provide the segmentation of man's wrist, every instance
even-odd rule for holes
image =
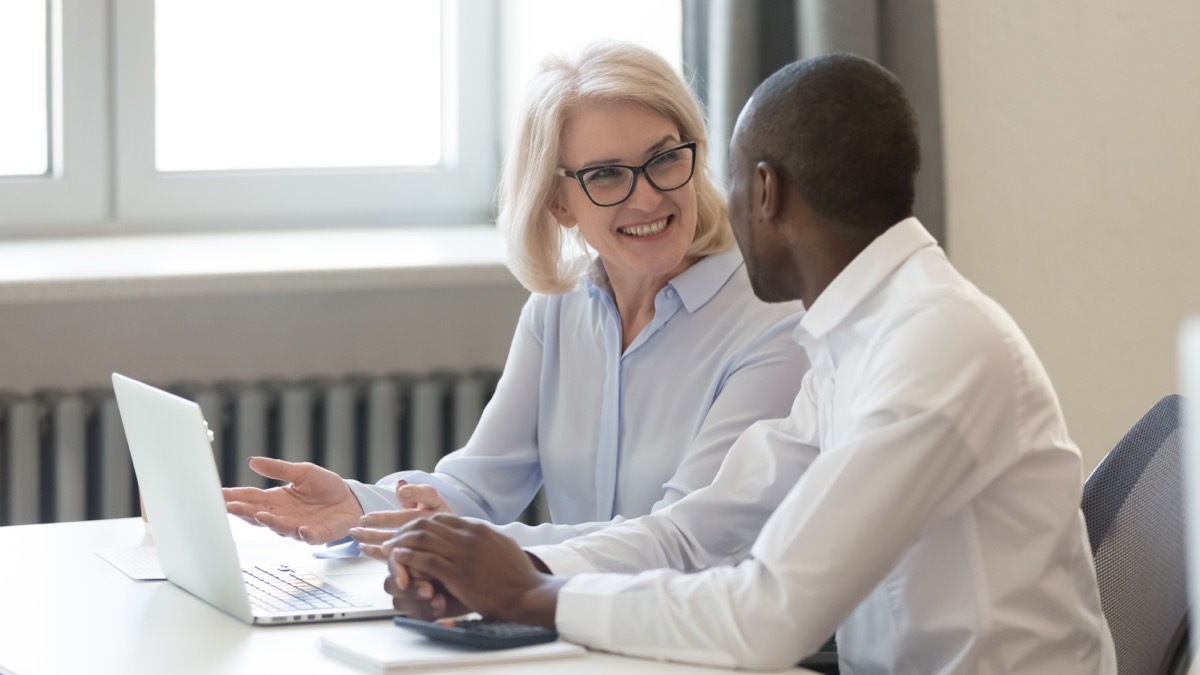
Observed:
[[[548,575],[552,574],[550,568],[546,565],[542,559],[527,550],[524,551],[532,564],[538,572]]]
[[[518,604],[515,620],[520,623],[539,626],[554,629],[558,595],[562,586],[566,583],[567,579],[544,574],[538,574],[539,582],[524,594]]]

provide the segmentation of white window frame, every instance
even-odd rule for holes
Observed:
[[[93,229],[108,217],[110,206],[109,181],[107,71],[107,13],[105,3],[94,0],[48,0],[50,115],[50,167],[47,174],[40,176],[0,178],[0,232],[20,234],[52,232],[69,227],[89,226]]]
[[[441,165],[430,169],[315,169],[276,171],[160,172],[155,168],[154,123],[154,0],[116,0],[115,39],[117,123],[116,209],[121,220],[132,225],[149,224],[158,229],[177,224],[194,227],[199,223],[262,227],[282,221],[287,226],[323,226],[353,224],[436,224],[450,222],[482,222],[489,219],[497,169],[497,84],[495,7],[489,0],[446,0],[447,38],[442,60],[449,71],[458,73],[456,91],[445,92],[443,103],[452,127]]]
[[[154,0],[47,0],[50,29],[51,170],[44,176],[0,178],[0,236],[15,237],[141,232],[479,223],[490,221],[499,165],[498,34],[495,4],[489,0],[445,0],[446,35],[443,59],[445,69],[457,73],[455,90],[444,92],[443,106],[451,123],[441,165],[431,168],[337,168],[269,171],[159,172],[154,165]]]

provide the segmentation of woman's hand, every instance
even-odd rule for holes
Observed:
[[[352,528],[349,533],[359,544],[359,549],[363,554],[387,562],[387,554],[382,550],[382,545],[394,536],[399,528],[416,519],[427,518],[437,513],[453,514],[452,509],[433,486],[409,484],[405,481],[399,481],[396,486],[396,496],[403,510],[391,511],[380,511],[364,514],[360,519],[357,527]]]
[[[320,544],[344,538],[362,515],[361,506],[341,477],[329,470],[311,463],[295,463],[267,457],[252,457],[249,461],[250,468],[260,475],[277,480],[286,481],[285,485],[264,490],[251,487],[224,488],[223,492],[228,512],[252,524],[264,526],[279,534],[311,544]]]

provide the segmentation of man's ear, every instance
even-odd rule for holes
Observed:
[[[755,204],[759,211],[760,215],[765,222],[772,222],[778,218],[782,209],[782,194],[778,173],[769,163],[761,161],[756,164],[754,185],[755,195]]]

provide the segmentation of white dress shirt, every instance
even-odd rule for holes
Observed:
[[[532,549],[557,572],[675,567],[632,575],[578,573],[559,592],[557,630],[570,641],[609,651],[727,666],[777,669],[813,653],[835,629],[843,674],[1056,673],[1115,674],[1113,643],[1103,616],[1080,503],[1081,457],[1067,433],[1056,395],[1030,344],[1004,310],[959,275],[919,221],[907,218],[871,243],[823,292],[794,332],[814,364],[787,418],[754,425],[734,446],[713,485],[655,514],[556,547]],[[773,509],[742,563],[684,574],[741,553]],[[749,500],[763,499],[756,519]]]
[[[502,377],[468,444],[441,460],[433,473],[406,471],[389,475],[373,486],[347,481],[366,511],[398,509],[393,487],[398,479],[435,486],[457,514],[505,525],[499,529],[525,545],[556,542],[659,509],[710,483],[735,439],[756,420],[785,414],[808,367],[807,358],[791,337],[802,313],[802,303],[766,304],[754,297],[739,250],[733,249],[700,260],[669,282],[655,297],[655,317],[623,351],[621,323],[601,266],[573,292],[560,295],[532,295],[522,311]],[[533,526],[513,522],[544,484],[552,524]]]

